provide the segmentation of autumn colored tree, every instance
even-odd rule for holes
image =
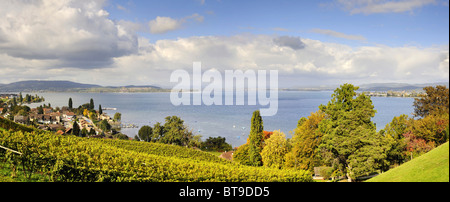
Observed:
[[[325,118],[325,114],[321,111],[316,111],[318,112],[313,113],[307,118],[302,118],[301,124],[294,130],[294,134],[291,140],[292,148],[290,152],[286,156],[286,167],[290,167],[295,168],[313,171],[315,166],[320,166],[320,162],[318,152],[318,148],[321,143],[323,135],[319,129],[319,123]]]
[[[404,152],[404,156],[406,157],[410,157],[410,159],[412,159],[430,151],[434,148],[436,147],[435,143],[431,141],[427,141],[421,138],[416,136],[413,132],[410,131],[402,135],[405,137],[406,148]]]
[[[284,163],[284,159],[286,154],[288,150],[286,137],[285,134],[278,130],[279,131],[274,131],[272,135],[265,141],[265,145],[261,153],[262,161],[264,166],[268,167],[281,169],[283,167]]]
[[[415,107],[414,112],[415,117],[425,117],[429,115],[449,114],[449,90],[447,87],[439,85],[435,87],[429,86],[424,88],[426,95],[415,99],[413,106]]]

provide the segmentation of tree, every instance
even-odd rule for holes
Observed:
[[[321,111],[316,111],[318,112],[312,113],[307,119],[302,117],[299,121],[300,125],[294,130],[294,134],[291,140],[292,148],[290,152],[286,156],[286,167],[289,167],[307,170],[313,172],[315,166],[321,166],[320,157],[318,152],[318,148],[322,140],[323,135],[319,129],[319,125],[321,121],[325,118],[325,114]]]
[[[233,148],[232,147],[230,144],[226,143],[226,138],[224,137],[220,137],[220,136],[218,137],[209,137],[206,141],[202,143],[202,150],[211,151],[221,151],[221,152],[225,151],[229,151]]]
[[[100,121],[99,125],[98,126],[99,128],[103,130],[103,132],[106,132],[111,130],[111,126],[108,122],[108,121],[104,119],[105,120]]]
[[[69,110],[72,110],[73,108],[72,98],[69,98],[68,104]]]
[[[156,122],[158,123],[154,124],[153,129],[153,133],[152,137],[153,136],[152,140],[155,142],[159,142],[162,137],[163,139],[164,135],[164,127],[160,122]]]
[[[370,98],[362,94],[354,98],[359,87],[356,87],[350,84],[344,84],[335,90],[331,100],[327,106],[321,105],[320,108],[325,113],[327,118],[322,121],[319,125],[319,129],[323,134],[323,141],[319,147],[325,151],[324,154],[330,154],[327,159],[331,164],[336,173],[341,175],[345,174],[350,181],[358,177],[370,174],[384,166],[385,162],[385,149],[382,143],[382,136],[377,133],[375,126],[371,119],[375,115],[376,111]]]
[[[74,121],[72,127],[73,125],[72,130],[72,135],[79,136],[80,134],[80,129],[78,124],[77,121]]]
[[[117,112],[114,114],[114,119],[113,117],[114,121],[121,121],[121,113]]]
[[[166,144],[173,144],[183,146],[187,146],[189,142],[189,141],[192,137],[192,132],[188,131],[188,129],[184,125],[184,121],[178,117],[176,116],[169,116],[165,118],[165,123],[163,129],[163,135],[160,139],[159,141]]]
[[[240,146],[239,146],[233,154],[232,156],[233,160],[234,161],[239,163],[240,164],[250,166],[252,165],[252,163],[248,157],[249,157],[249,146],[248,141],[247,143]]]
[[[278,130],[279,131],[274,131],[270,138],[265,141],[265,145],[261,153],[262,161],[264,165],[264,166],[268,167],[281,169],[283,167],[284,163],[285,156],[288,150],[287,146],[287,142],[285,134]]]
[[[385,126],[384,130],[379,131],[382,136],[383,134],[387,147],[387,156],[386,158],[389,164],[398,164],[402,163],[405,159],[403,154],[406,146],[403,134],[407,132],[408,127],[413,123],[414,119],[409,119],[408,116],[403,114],[397,117],[394,117],[392,121]],[[389,168],[384,168],[387,169]]]
[[[426,95],[415,99],[413,106],[415,107],[414,112],[415,117],[425,117],[429,115],[449,114],[449,89],[444,86],[437,86],[435,87],[429,86],[424,88]]]
[[[103,114],[102,107],[103,106],[99,105],[99,109],[98,112],[99,110],[99,115]]]
[[[152,137],[153,131],[152,127],[147,125],[143,125],[145,126],[142,126],[138,132],[138,136],[140,140],[142,140],[146,142],[150,142],[152,141]]]
[[[95,106],[94,103],[94,101],[91,97],[89,105],[89,110],[93,110]]]
[[[80,133],[81,137],[86,137],[88,134],[88,132],[86,128],[83,128],[81,131],[81,135]]]
[[[259,110],[256,110],[253,114],[251,122],[251,129],[249,137],[249,159],[252,165],[255,166],[261,166],[262,164],[262,158],[260,153],[261,153],[263,145],[263,121]]]

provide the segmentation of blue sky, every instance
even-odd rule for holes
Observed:
[[[132,21],[147,22],[159,16],[167,16],[178,20],[196,13],[204,17],[204,21],[200,23],[191,23],[171,33],[153,35],[141,33],[151,40],[207,35],[233,35],[242,33],[290,35],[297,36],[331,42],[346,43],[356,46],[366,43],[373,44],[382,44],[392,46],[414,45],[425,46],[448,44],[449,22],[448,1],[439,1],[401,12],[371,13],[359,13],[353,14],[334,1],[260,0],[234,1],[230,0],[205,0],[203,4],[200,0],[177,0],[156,1],[118,0],[109,2],[107,9],[110,13],[112,19],[124,19]],[[360,36],[366,40],[349,40],[313,32],[316,29],[330,30],[349,35]]]
[[[358,85],[368,83],[424,83],[449,81],[449,0],[322,0],[318,1],[302,0],[163,0],[38,0],[34,1],[17,0],[13,1],[0,1],[0,84],[24,80],[63,80],[104,85],[157,85],[168,87],[175,85],[169,81],[171,73],[180,68],[191,72],[193,62],[201,61],[203,70],[214,69],[222,73],[226,70],[279,70],[279,87],[317,86],[322,85],[337,85],[348,82]]]

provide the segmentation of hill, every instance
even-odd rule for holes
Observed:
[[[431,83],[417,84],[397,83],[379,83],[363,84],[359,86],[361,91],[411,91],[413,90],[418,91],[422,91],[424,87],[429,86],[443,85],[448,87],[450,83],[446,82],[441,82],[437,83]]]
[[[185,147],[155,143],[142,142],[127,140],[113,140],[76,137],[72,135],[63,136],[41,131],[26,132],[15,124],[7,124],[11,121],[4,120],[4,124],[0,125],[0,146],[22,153],[20,157],[0,148],[0,181],[15,181],[10,177],[14,171],[7,169],[14,165],[2,165],[2,162],[15,162],[20,173],[16,175],[30,176],[38,174],[46,181],[81,182],[94,182],[98,181],[107,182],[231,182],[311,182],[312,178],[309,172],[301,170],[285,170],[245,166],[222,159],[209,153]],[[31,176],[24,181],[33,181]]]
[[[368,180],[368,182],[449,182],[449,142],[448,142],[440,146],[423,155],[416,158],[397,167]]]
[[[136,86],[132,85],[122,86],[103,86],[92,84],[85,84],[68,81],[48,81],[31,80],[27,81],[21,81],[8,84],[0,84],[0,92],[56,92],[154,92],[158,92],[164,90],[159,87],[150,85],[146,85]]]
[[[92,88],[97,87],[101,87],[98,85],[88,84],[84,84],[68,81],[46,81],[30,80],[28,81],[21,81],[8,84],[3,84],[5,85],[0,86],[0,92],[22,92],[45,91],[65,91],[69,89]]]

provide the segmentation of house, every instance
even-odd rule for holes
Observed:
[[[63,114],[63,118],[64,118],[70,121],[75,118],[76,118],[76,117],[75,113],[67,111],[64,111]]]
[[[14,122],[23,124],[27,124],[28,122],[28,116],[17,115],[15,116],[14,117]]]

